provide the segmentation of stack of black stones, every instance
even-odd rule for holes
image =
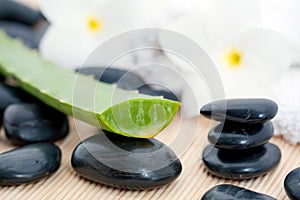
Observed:
[[[244,179],[256,177],[265,174],[273,169],[279,164],[281,157],[280,149],[275,145],[267,142],[273,135],[273,126],[271,120],[277,113],[278,108],[276,103],[267,99],[233,99],[231,100],[224,100],[213,102],[204,106],[200,111],[203,116],[221,122],[209,132],[208,139],[211,144],[207,146],[204,150],[202,159],[206,167],[211,174],[219,177],[233,179]]]

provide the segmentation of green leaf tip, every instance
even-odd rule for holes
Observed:
[[[4,33],[0,31],[0,72],[6,77],[13,77],[19,87],[26,91],[48,105],[66,114],[96,126],[100,126],[104,130],[130,137],[143,138],[148,138],[153,137],[161,131],[170,123],[180,107],[180,103],[158,97],[150,96],[141,94],[137,94],[133,91],[128,91],[116,88],[109,84],[102,83],[84,75],[77,74],[73,71],[58,66],[39,57],[37,53],[25,47],[18,41],[11,38]],[[73,89],[76,84],[76,90]]]
[[[179,102],[162,99],[132,99],[127,101],[114,105],[106,110],[101,114],[99,122],[103,122],[102,127],[105,127],[106,130],[120,134],[125,136],[141,138],[149,138],[153,137],[163,130],[166,126],[170,123],[177,112],[180,106]]]

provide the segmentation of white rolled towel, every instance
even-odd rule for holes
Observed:
[[[284,139],[288,140],[291,144],[296,144],[300,142],[300,65],[295,65],[289,69],[283,78],[279,82],[275,84],[272,90],[271,94],[274,100],[278,103],[279,109],[277,116],[273,120],[275,127],[275,135],[282,135]]]

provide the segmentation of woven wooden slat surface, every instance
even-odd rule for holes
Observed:
[[[164,187],[148,191],[133,191],[108,187],[82,178],[73,171],[70,162],[72,151],[79,142],[81,137],[83,139],[98,132],[98,130],[80,122],[70,119],[71,129],[69,136],[65,139],[56,143],[62,150],[62,163],[60,169],[53,175],[35,183],[25,185],[0,187],[0,199],[103,199],[107,200],[112,199],[200,199],[205,192],[211,187],[221,183],[228,183],[237,185],[258,191],[270,195],[279,199],[287,199],[284,191],[283,184],[284,178],[288,172],[300,165],[300,150],[299,146],[292,146],[280,138],[273,138],[271,141],[279,146],[282,152],[282,159],[279,166],[275,170],[268,174],[254,179],[239,181],[221,179],[211,176],[204,168],[201,158],[201,153],[204,147],[207,143],[207,133],[211,124],[206,120],[200,117],[196,119],[190,120],[184,125],[178,116],[173,122],[163,133],[159,134],[156,138],[172,147],[181,159],[183,166],[183,171],[180,177],[174,182]],[[2,129],[0,144],[0,153],[16,147],[8,143],[5,137]],[[188,133],[192,122],[200,123],[195,134]],[[184,126],[180,132],[176,131]]]
[[[80,140],[92,135],[97,134],[98,130],[83,123],[70,118],[71,131],[67,138],[56,143],[62,149],[62,161],[60,169],[52,176],[31,184],[16,186],[0,186],[0,199],[85,199],[103,199],[107,200],[114,199],[201,199],[202,195],[210,188],[218,184],[225,183],[233,184],[267,194],[280,199],[288,199],[284,191],[283,184],[284,179],[288,172],[295,168],[300,166],[300,147],[291,145],[280,138],[273,138],[271,141],[279,146],[282,152],[282,158],[279,166],[273,171],[264,176],[253,179],[238,181],[221,179],[211,176],[204,168],[201,158],[201,154],[204,147],[208,144],[207,139],[207,133],[211,125],[208,121],[200,117],[196,119],[190,120],[182,124],[179,115],[173,122],[163,133],[159,134],[156,138],[170,146],[176,152],[183,164],[183,171],[180,177],[174,182],[164,187],[148,191],[134,191],[112,188],[82,178],[73,171],[70,162],[71,156],[74,149]],[[17,147],[9,143],[6,139],[1,129],[0,148],[0,153]],[[30,5],[37,9],[37,0],[19,0]],[[195,133],[192,125],[198,122],[198,126]]]

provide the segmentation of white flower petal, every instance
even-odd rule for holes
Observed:
[[[86,48],[87,43],[82,35],[72,33],[53,27],[49,27],[40,44],[40,52],[43,57],[48,60],[55,62],[63,67],[74,68],[81,65],[90,53],[91,49]]]
[[[198,13],[194,13],[192,14],[184,17],[175,22],[174,24],[168,27],[168,29],[177,33],[179,33],[185,36],[189,39],[197,44],[201,47],[207,52],[208,52],[210,57],[212,54],[212,52],[216,52],[218,51],[218,47],[214,45],[210,39],[206,37],[205,31],[202,25],[202,19],[200,14]],[[193,69],[187,63],[177,56],[169,53],[165,53],[165,55],[183,71],[193,72]],[[168,47],[170,42],[169,35],[162,32],[163,33],[158,36],[158,40],[160,45],[163,49]],[[185,44],[180,44],[180,41],[173,41],[173,45],[175,45],[178,47],[182,46]],[[195,53],[193,52],[188,52],[190,51],[194,51],[191,49],[185,49],[187,55],[192,55]],[[221,44],[218,46],[222,46]]]
[[[207,36],[206,31],[203,25],[203,19],[201,14],[197,13],[193,13],[193,14],[186,16],[181,19],[177,21],[172,25],[168,27],[168,29],[184,35],[186,36],[195,42],[206,50],[209,51],[213,48],[215,51],[216,46],[214,46],[211,40]],[[164,39],[162,38],[160,39],[162,47],[164,45],[163,43]]]
[[[116,35],[116,32],[108,28],[102,31],[96,35],[92,35],[73,32],[69,32],[52,26],[53,27],[49,27],[40,44],[40,51],[43,57],[56,63],[64,67],[73,68],[80,66],[84,63],[91,53],[104,42],[110,39]],[[91,58],[87,64],[99,65],[103,64],[99,58]],[[125,43],[121,45],[126,45]]]
[[[82,23],[82,22],[90,12],[91,14],[93,9],[95,9],[95,5],[96,1],[94,0],[43,0],[39,0],[40,9],[45,16],[53,25],[58,26],[62,29],[73,30],[79,30],[83,28]],[[100,6],[103,4],[99,5]]]
[[[256,72],[260,72],[266,75],[266,81],[271,82],[281,77],[284,72],[289,68],[295,54],[295,50],[290,42],[283,35],[278,32],[269,29],[261,28],[253,28],[255,29],[250,29],[241,34],[239,38],[238,43],[246,52],[245,53],[246,59],[252,60],[253,65],[257,67],[255,70]]]
[[[235,47],[242,51],[242,64],[240,68],[236,69],[229,69],[224,66],[223,70],[219,67],[227,95],[231,97],[246,96],[266,95],[271,87],[277,80],[281,78],[283,73],[289,68],[295,54],[294,50],[289,42],[279,33],[271,30],[260,28],[253,29],[250,29],[242,33],[237,39]],[[217,66],[224,65],[224,63],[218,63]]]
[[[225,50],[223,49],[229,48],[229,45],[233,44],[237,36],[248,27],[251,27],[260,23],[260,5],[257,0],[247,0],[243,1],[237,0],[222,1],[218,0],[203,0],[198,3],[199,7],[195,6],[190,15],[186,16],[172,24],[168,29],[172,30],[185,35],[201,46],[208,53],[210,57],[218,59],[220,55],[217,53]],[[165,46],[163,36],[159,36],[159,40],[162,47]],[[174,57],[169,58],[179,65],[183,64]]]
[[[119,27],[124,31],[132,30],[139,28],[144,28],[149,26],[157,14],[157,13],[161,13],[161,9],[166,3],[172,1],[170,0],[125,0],[127,1],[121,0],[110,0],[102,6],[98,7],[97,14],[100,18],[109,19],[109,23]]]
[[[258,0],[222,0],[203,0],[198,4],[202,7],[201,12],[203,17],[204,29],[208,37],[212,40],[221,40],[225,43],[231,42],[241,31],[252,26],[257,25],[261,23],[260,16],[260,5]]]
[[[191,7],[190,3],[185,1],[179,0],[150,0],[152,1],[146,0],[139,0],[139,4],[141,4],[137,7],[139,8],[140,16],[144,16],[146,20],[144,26],[149,26],[157,28],[164,28],[178,19],[185,15],[190,11],[191,11]]]

